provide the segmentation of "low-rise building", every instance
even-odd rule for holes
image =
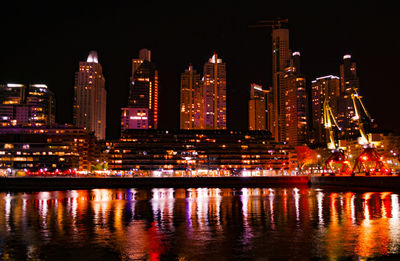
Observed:
[[[182,173],[193,173],[199,175],[213,171],[223,175],[241,174],[246,175],[257,175],[294,174],[295,170],[295,152],[293,147],[283,143],[277,143],[272,140],[271,135],[268,131],[246,131],[224,130],[130,130],[123,133],[120,140],[108,143],[109,151],[109,165],[112,170],[126,172],[139,172],[145,174],[150,174],[167,172]]]
[[[96,148],[96,139],[93,133],[81,128],[76,128],[69,125],[59,125],[55,127],[30,127],[26,128],[14,127],[0,128],[0,169],[25,169],[29,171],[38,171],[46,169],[51,172],[55,171],[74,170],[90,170],[92,165],[100,158],[99,152]]]

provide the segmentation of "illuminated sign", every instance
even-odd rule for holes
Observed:
[[[148,118],[144,116],[143,117],[139,116],[131,116],[130,119],[133,120],[147,120]]]

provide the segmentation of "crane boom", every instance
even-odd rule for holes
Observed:
[[[355,111],[355,115],[353,119],[357,120],[358,125],[361,138],[359,142],[359,143],[363,145],[367,145],[371,146],[372,145],[371,134],[366,130],[365,125],[369,124],[373,121],[372,120],[361,99],[363,97],[358,94],[356,87],[352,92],[351,97]],[[365,117],[362,116],[365,115]]]
[[[250,25],[249,27],[253,28],[266,27],[272,28],[274,29],[281,28],[284,23],[288,23],[288,19],[269,19],[267,20],[261,20],[255,25]]]
[[[329,137],[329,139],[328,148],[337,150],[339,146],[337,142],[335,141],[335,137],[333,128],[335,127],[340,131],[341,129],[338,124],[335,118],[329,103],[328,99],[325,98],[323,106],[324,115],[324,126],[328,133]]]

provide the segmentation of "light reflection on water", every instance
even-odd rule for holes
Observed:
[[[320,189],[298,188],[245,188],[239,189],[215,188],[167,189],[104,189],[34,192],[0,192],[0,258],[5,259],[69,259],[73,258],[110,259],[141,259],[156,260],[164,258],[183,259],[253,259],[269,257],[307,259],[311,257],[336,258],[347,256],[371,257],[400,254],[400,217],[399,194],[390,192],[340,192]]]

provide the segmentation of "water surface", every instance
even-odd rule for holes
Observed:
[[[39,192],[0,192],[0,258],[15,260],[37,259],[56,260],[155,260],[164,259],[180,260],[285,259],[307,259],[311,258],[334,259],[345,257],[400,257],[400,221],[399,194],[392,192],[367,192],[337,191],[308,188],[244,188],[240,189],[214,188],[180,189],[165,188],[161,189],[101,189]]]

